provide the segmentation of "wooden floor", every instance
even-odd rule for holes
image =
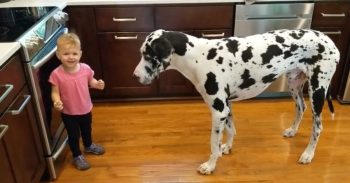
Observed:
[[[201,163],[207,160],[210,152],[209,140],[210,136],[211,120],[208,108],[202,100],[180,101],[146,102],[95,104],[93,111],[93,136],[95,142],[103,145],[107,149],[104,156],[85,155],[87,159],[93,167],[86,171],[78,171],[72,166],[70,153],[64,164],[64,169],[55,183],[87,183],[91,182],[102,183],[182,183],[263,182],[286,183],[290,182],[307,183],[344,183],[350,181],[350,105],[340,105],[337,101],[333,101],[336,111],[335,120],[331,121],[329,110],[325,105],[323,116],[323,130],[313,162],[308,165],[301,165],[296,162],[307,145],[311,131],[311,116],[310,107],[308,107],[298,133],[294,138],[285,138],[281,135],[284,129],[289,126],[294,116],[294,103],[288,99],[280,99],[276,100],[252,100],[233,103],[234,119],[236,123],[237,135],[234,141],[234,147],[231,154],[220,157],[215,171],[212,175],[204,176],[199,174],[196,170]]]

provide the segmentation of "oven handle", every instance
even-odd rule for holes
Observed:
[[[51,51],[40,60],[33,65],[32,64],[33,69],[37,69],[39,68],[52,58],[55,54],[57,49],[57,46],[55,46]],[[64,31],[62,32],[66,33],[68,32],[68,28],[64,28]]]
[[[10,84],[6,84],[3,86],[7,87],[6,91],[4,93],[0,98],[0,103],[7,97],[12,90],[13,90],[14,86]]]
[[[30,95],[24,95],[25,99],[21,106],[16,110],[9,110],[8,112],[12,114],[12,115],[16,115],[20,114],[28,103],[30,101],[31,97]]]

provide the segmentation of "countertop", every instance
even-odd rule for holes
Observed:
[[[0,66],[4,63],[19,49],[20,49],[21,45],[20,44],[16,42],[11,42],[13,43],[0,43]]]
[[[216,3],[239,2],[244,2],[244,0],[12,0],[5,3],[0,3],[0,8],[19,7],[43,6],[56,6],[62,9],[67,6],[84,5],[114,5],[137,4],[168,4],[191,3]],[[20,44],[15,42],[13,43],[0,43],[0,66],[14,53],[20,48]]]

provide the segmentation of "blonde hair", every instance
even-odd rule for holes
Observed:
[[[57,40],[57,48],[58,50],[61,46],[65,45],[76,46],[80,47],[81,45],[79,37],[74,33],[64,33],[66,34],[62,34]]]

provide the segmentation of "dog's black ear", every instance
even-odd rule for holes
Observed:
[[[171,53],[172,47],[171,43],[165,38],[160,37],[160,38],[157,39],[153,41],[151,47],[154,52],[159,59],[167,58]]]

